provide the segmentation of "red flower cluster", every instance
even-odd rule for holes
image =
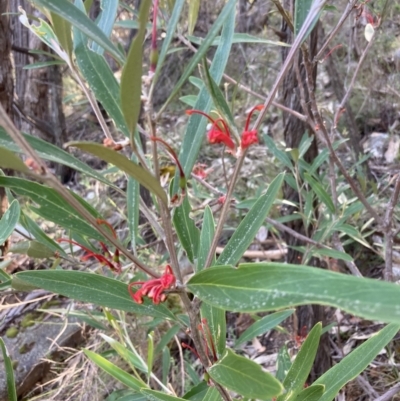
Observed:
[[[185,113],[189,115],[195,114],[199,114],[207,118],[212,124],[211,128],[208,132],[208,141],[212,144],[221,143],[233,150],[234,150],[236,146],[232,139],[228,126],[225,120],[221,118],[215,120],[207,114],[199,110],[189,110]],[[249,113],[246,122],[244,130],[241,136],[241,148],[246,149],[253,144],[258,143],[258,135],[257,130],[249,130],[250,120],[254,111],[263,109],[264,105],[256,105]]]
[[[141,305],[143,302],[143,297],[146,296],[151,299],[152,299],[154,304],[158,304],[165,301],[167,296],[164,292],[166,290],[175,287],[176,279],[173,273],[170,265],[167,265],[164,273],[161,277],[156,279],[152,279],[146,282],[133,282],[128,285],[128,290],[133,300]],[[134,293],[131,288],[136,285],[141,285],[143,286]]]

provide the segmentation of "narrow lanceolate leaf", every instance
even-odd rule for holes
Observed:
[[[266,193],[259,198],[237,228],[222,252],[217,261],[217,265],[225,265],[229,264],[234,265],[239,261],[243,254],[248,248],[260,228],[264,223],[267,216],[280,190],[284,177],[284,173],[281,173],[272,181],[267,190]]]
[[[18,279],[20,283],[24,282],[33,286],[47,290],[76,300],[114,309],[127,311],[138,314],[170,319],[175,319],[174,315],[163,305],[153,305],[150,301],[146,300],[143,304],[139,304],[133,301],[129,294],[127,284],[121,282],[117,280],[86,272],[53,270],[55,271],[29,271],[18,273],[14,276]]]
[[[115,187],[111,182],[103,177],[100,173],[66,152],[62,149],[43,140],[27,134],[22,134],[29,144],[33,147],[40,157],[40,158],[54,162],[70,167],[75,170],[83,173],[107,185]],[[13,152],[22,153],[22,151],[8,135],[2,127],[0,127],[0,146]]]
[[[75,29],[74,42],[77,43],[75,49],[76,61],[80,71],[88,84],[95,97],[102,105],[114,122],[116,126],[125,136],[129,137],[129,130],[126,124],[120,102],[120,87],[110,67],[103,56],[91,51],[88,47],[86,37]],[[81,38],[81,40],[76,39]]]
[[[215,224],[212,212],[209,206],[206,206],[204,213],[203,222],[201,231],[200,236],[200,243],[199,247],[197,263],[196,267],[196,271],[201,271],[204,267],[214,235],[215,229]],[[214,256],[212,264],[215,264],[215,258]]]
[[[138,232],[139,220],[139,213],[140,191],[140,186],[139,182],[130,176],[128,178],[127,187],[126,202],[128,222],[130,245],[131,249],[136,249],[136,244]],[[136,163],[136,156],[132,155],[131,161]]]
[[[387,326],[366,341],[360,346],[358,347],[337,364],[315,381],[313,385],[325,385],[325,391],[319,401],[332,401],[344,385],[358,376],[374,359],[383,348],[387,345],[400,329],[400,324],[394,324],[394,323]],[[378,289],[376,289],[377,293],[384,294]],[[356,287],[358,292],[358,287]]]
[[[65,257],[67,256],[65,252],[61,246],[51,238],[44,233],[44,232],[35,221],[22,211],[21,210],[20,220],[20,224],[28,231],[30,235],[47,248],[52,250],[53,252],[57,252],[61,255]]]
[[[19,220],[20,214],[20,208],[19,204],[17,200],[13,200],[8,208],[3,215],[0,220],[0,247],[4,243],[13,232],[15,227]]]
[[[96,22],[97,25],[108,38],[110,37],[116,17],[119,1],[117,0],[102,0],[100,4],[102,11]],[[94,42],[92,45],[92,51],[93,51],[99,54],[103,54],[104,50],[99,44]]]
[[[271,40],[260,37],[253,36],[245,33],[234,33],[232,40],[232,44],[239,43],[243,43],[256,44],[260,45],[263,44],[267,44],[275,46],[290,47],[290,45],[284,42],[276,41]],[[193,43],[200,45],[204,39],[198,37],[192,36],[188,36],[188,39]],[[217,36],[212,43],[212,46],[218,46],[221,42],[221,36]]]
[[[6,378],[8,401],[17,401],[16,387],[15,383],[14,376],[13,364],[7,349],[4,342],[2,338],[0,336],[0,347],[2,352],[4,364],[5,366]]]
[[[113,183],[104,178],[101,174],[76,158],[63,150],[57,146],[28,134],[22,134],[26,140],[37,152],[41,159],[47,160],[70,167],[75,170],[85,174],[107,185],[115,187]],[[0,127],[0,146],[16,153],[24,153],[9,136],[4,129],[5,128]]]
[[[286,376],[292,364],[291,360],[286,343],[285,345],[281,347],[278,353],[278,355],[276,365],[276,377],[280,382],[284,382],[283,381]]]
[[[322,329],[322,323],[317,323],[308,335],[294,361],[283,382],[283,385],[285,389],[285,393],[281,395],[277,398],[277,401],[281,401],[294,400],[297,394],[301,392],[312,368],[319,343]]]
[[[177,397],[163,393],[158,391],[146,389],[142,389],[141,392],[142,394],[146,395],[147,399],[150,401],[185,401],[183,398]]]
[[[244,357],[236,355],[235,353],[228,349],[223,357],[208,370],[210,375],[213,380],[231,390],[245,397],[254,398],[261,400],[267,400],[278,395],[282,392],[283,388],[280,382],[274,378],[271,374],[263,371],[260,365]]]
[[[176,0],[174,6],[171,16],[169,20],[165,38],[164,38],[163,42],[159,56],[155,73],[153,78],[152,87],[156,84],[159,76],[169,48],[171,42],[174,37],[175,32],[184,3],[185,5],[185,0]]]
[[[71,24],[75,26],[91,39],[97,43],[114,57],[120,64],[124,64],[124,56],[113,44],[109,39],[95,23],[91,21],[87,15],[68,1],[62,0],[33,0],[35,4],[45,8],[71,23]]]
[[[214,387],[209,387],[209,388],[204,398],[203,397],[203,401],[222,401],[222,399],[221,395],[218,390]]]
[[[133,136],[139,116],[141,103],[142,71],[142,55],[143,51],[142,47],[146,31],[146,27],[151,1],[152,0],[142,0],[139,15],[139,28],[135,37],[132,42],[128,55],[127,60],[123,68],[121,78],[121,104],[124,117],[130,133]]]
[[[312,267],[271,262],[271,263],[255,263],[243,264],[237,269],[227,266],[213,268],[201,271],[191,278],[187,285],[188,289],[202,300],[218,307],[231,311],[252,312],[265,311],[306,304],[316,304],[327,305],[339,308],[356,315],[372,320],[400,323],[400,306],[397,301],[400,296],[400,287],[394,284],[366,278],[359,278]]]
[[[197,22],[200,5],[200,0],[191,0],[189,3],[189,9],[188,13],[189,19],[188,17],[189,22],[188,31],[190,36],[192,34],[195,26]]]
[[[311,185],[311,187],[316,194],[318,199],[326,205],[328,209],[331,213],[335,213],[335,207],[330,195],[326,192],[322,185],[307,173],[304,173],[304,177],[307,182]]]
[[[313,0],[303,0],[295,3],[295,8],[294,27],[294,31],[295,35],[297,35],[306,19],[309,12],[310,11]]]
[[[203,59],[203,68],[205,72],[205,76],[208,89],[215,106],[222,117],[227,121],[230,128],[236,130],[236,125],[232,114],[229,106],[225,98],[224,94],[219,87],[212,77],[207,66],[207,62]]]
[[[258,336],[263,334],[272,329],[278,325],[284,320],[294,313],[295,309],[291,309],[283,311],[277,312],[266,316],[254,323],[237,339],[235,343],[235,348],[244,342],[249,341]]]
[[[187,254],[189,260],[193,263],[197,257],[200,234],[199,230],[196,226],[194,221],[190,217],[191,208],[189,201],[187,197],[185,197],[181,205],[175,209],[173,219],[174,226],[182,246],[185,250]]]
[[[134,390],[139,391],[147,385],[140,381],[124,370],[115,365],[100,355],[89,350],[84,350],[85,355],[104,371],[128,387]]]
[[[200,311],[201,313],[201,318],[206,320],[211,333],[214,344],[218,358],[219,358],[224,354],[226,347],[226,316],[225,310],[218,308],[206,303],[202,303]],[[211,344],[209,344],[211,351],[212,349]]]
[[[325,390],[325,386],[323,385],[314,385],[313,383],[313,385],[303,390],[299,393],[295,399],[295,401],[319,401]]]
[[[38,205],[37,207],[31,206],[31,209],[37,214],[45,219],[53,222],[65,228],[97,240],[104,240],[102,235],[76,213],[75,209],[70,206],[55,190],[46,186],[33,182],[19,178],[9,177],[0,177],[0,185],[8,188],[13,192],[21,196],[28,196],[32,201]],[[87,210],[91,209],[85,201],[74,194],[74,195]]]
[[[29,257],[36,258],[48,258],[56,256],[54,251],[53,251],[43,244],[37,241],[22,241],[18,242],[10,248],[10,252],[28,255]]]
[[[53,29],[62,48],[68,55],[70,58],[73,50],[71,32],[72,32],[71,28],[71,24],[69,22],[62,18],[57,14],[51,12],[50,15]]]
[[[147,171],[121,154],[100,144],[89,142],[70,142],[65,146],[73,146],[95,155],[105,161],[114,165],[129,175],[150,191],[156,195],[167,205],[168,201],[167,195],[156,178]]]
[[[0,147],[0,168],[11,169],[21,172],[25,173],[29,173],[29,169],[20,158],[13,153],[13,152],[6,148],[2,147]]]

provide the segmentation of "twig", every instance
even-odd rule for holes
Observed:
[[[231,202],[230,201],[239,176],[240,171],[242,166],[247,152],[244,150],[237,160],[230,182],[223,207],[221,213],[210,248],[204,267],[206,268],[210,267],[214,257],[216,248],[224,225]]]
[[[342,14],[340,19],[336,25],[328,36],[328,37],[325,41],[320,50],[314,58],[313,62],[317,62],[318,61],[323,57],[323,53],[324,53],[331,40],[335,37],[337,33],[344,23],[358,1],[359,0],[354,0],[350,2],[349,2],[344,13]]]
[[[366,379],[361,375],[360,374],[357,378],[357,380],[360,385],[369,396],[378,397],[379,395],[376,391]]]
[[[332,146],[326,127],[318,109],[316,98],[314,92],[309,90],[311,108],[315,122],[318,124],[318,130],[312,127],[317,136],[320,131],[333,160],[349,184],[352,190],[373,218],[374,218],[378,225],[382,225],[382,220],[375,210],[372,207],[367,200],[365,196],[348,172],[341,162]],[[303,59],[306,67],[307,83],[310,87],[314,87],[313,68],[309,60],[308,55],[304,50]]]
[[[398,383],[395,385],[384,394],[379,397],[374,400],[376,401],[387,401],[392,400],[393,396],[399,393],[400,391],[400,383]]]
[[[393,235],[392,224],[394,209],[397,203],[399,197],[400,191],[400,174],[398,174],[395,184],[395,187],[392,196],[390,200],[385,214],[383,228],[385,239],[385,270],[384,277],[386,281],[393,281]]]

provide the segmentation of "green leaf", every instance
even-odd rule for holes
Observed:
[[[60,60],[55,60],[51,61],[39,62],[26,65],[22,68],[25,70],[30,70],[47,67],[55,65],[66,65],[66,63],[64,61]]]
[[[216,108],[221,115],[227,122],[230,128],[236,129],[236,125],[232,114],[229,106],[222,91],[221,91],[219,87],[212,77],[207,66],[207,62],[203,58],[203,68],[205,72],[205,76],[208,90],[210,94]]]
[[[181,329],[182,328],[178,325],[174,325],[164,334],[155,348],[154,353],[155,356],[157,356],[168,344]]]
[[[201,381],[200,383],[192,387],[183,397],[185,400],[200,401],[205,401],[205,396],[207,393],[209,388],[206,382],[205,381]]]
[[[157,391],[153,390],[143,389],[141,391],[142,394],[146,395],[149,401],[185,401],[183,398],[177,397],[170,395]]]
[[[25,165],[23,161],[11,151],[10,150],[3,147],[0,147],[0,167],[3,168],[7,169],[11,169],[25,173],[29,173],[30,172],[29,168]]]
[[[301,347],[283,382],[283,385],[285,389],[285,394],[280,395],[277,399],[277,401],[285,401],[293,398],[302,390],[311,370],[319,344],[322,328],[322,323],[317,323],[310,332]]]
[[[146,386],[145,384],[112,363],[98,354],[86,349],[85,348],[84,352],[87,357],[103,370],[110,375],[128,387],[134,390],[139,391]]]
[[[20,214],[20,206],[17,200],[13,200],[3,215],[0,220],[0,245],[4,244],[4,243],[9,237],[13,232],[15,227],[19,220]]]
[[[96,53],[89,49],[84,36],[79,31],[75,29],[74,40],[76,44],[75,49],[76,61],[80,71],[97,99],[102,105],[108,114],[113,120],[116,126],[125,136],[129,137],[129,130],[126,124],[120,102],[120,87],[112,71],[103,56]]]
[[[147,373],[148,368],[143,360],[137,352],[133,352],[125,346],[119,342],[112,338],[100,332],[100,335],[118,354],[120,356],[127,362],[131,364],[136,368],[145,373]]]
[[[222,401],[222,397],[221,396],[217,389],[214,387],[209,387],[207,392],[203,400],[204,401]]]
[[[313,0],[302,0],[300,1],[296,1],[295,4],[294,26],[294,33],[296,37],[298,34],[303,24],[306,19],[311,8],[311,6],[313,2]]]
[[[128,55],[127,60],[123,68],[121,78],[121,101],[122,111],[129,130],[133,137],[139,116],[141,104],[142,70],[142,51],[143,42],[145,37],[147,20],[151,3],[151,0],[143,0],[141,3],[139,15],[139,28],[135,37],[132,42]]]
[[[70,142],[65,146],[73,146],[90,153],[109,163],[114,165],[129,175],[150,191],[159,197],[163,201],[165,205],[168,205],[168,199],[165,192],[156,178],[140,166],[131,161],[123,155],[111,149],[99,144],[92,142],[81,142],[73,141],[75,142]]]
[[[329,401],[333,400],[343,386],[350,381],[356,378],[374,359],[383,348],[387,345],[400,329],[400,325],[392,323],[388,325],[359,346],[314,382],[313,385],[321,384],[325,386],[325,392],[319,401]],[[377,294],[384,294],[378,289],[376,289]],[[359,291],[359,287],[355,287]]]
[[[281,382],[283,382],[284,378],[286,377],[287,373],[290,369],[291,365],[292,365],[290,355],[289,355],[287,346],[286,344],[282,347],[281,347],[278,353],[277,361],[276,366],[277,366],[276,371],[276,378]]]
[[[251,263],[240,265],[238,269],[227,266],[208,269],[196,274],[188,281],[187,288],[202,300],[216,306],[230,311],[253,312],[273,310],[297,305],[312,304],[330,305],[367,319],[388,322],[400,322],[400,307],[397,301],[400,296],[400,287],[394,284],[366,278],[361,278],[306,266],[280,263]]]
[[[100,5],[102,10],[97,20],[97,25],[108,38],[111,36],[112,31],[116,17],[118,8],[119,0],[101,0]],[[92,45],[91,50],[99,54],[103,54],[104,50],[99,44],[94,42]]]
[[[293,164],[290,158],[287,153],[279,149],[276,145],[274,141],[269,135],[265,134],[263,137],[265,143],[268,149],[272,154],[275,157],[280,161],[283,165],[291,170],[293,170]]]
[[[316,194],[319,200],[323,202],[331,213],[335,213],[335,207],[330,195],[323,189],[322,185],[313,178],[307,173],[304,173],[304,177],[306,181],[310,184],[313,190]]]
[[[211,245],[214,236],[215,228],[215,224],[212,212],[209,206],[207,205],[204,211],[203,223],[200,235],[200,242],[196,267],[196,272],[201,271],[204,267]],[[215,260],[216,260],[215,256],[214,256],[212,264],[215,264]]]
[[[69,22],[62,18],[57,14],[51,12],[50,15],[53,29],[56,36],[63,50],[67,53],[69,58],[71,57],[73,48],[71,34],[71,25]]]
[[[200,0],[192,0],[189,2],[188,21],[188,31],[189,35],[192,35],[195,26],[197,22],[200,5]]]
[[[225,310],[212,306],[206,303],[202,303],[200,311],[201,313],[201,318],[206,320],[211,333],[218,357],[220,358],[224,353],[226,348],[226,321]],[[211,344],[209,344],[210,348],[211,350]]]
[[[272,397],[279,395],[283,389],[282,385],[270,374],[263,371],[260,365],[244,357],[237,355],[228,348],[224,356],[208,370],[210,375],[213,380],[231,390],[236,392],[241,395],[251,398],[256,398],[262,400],[268,400]]]
[[[197,257],[200,234],[199,230],[196,226],[195,222],[189,217],[191,211],[191,207],[189,202],[188,197],[184,197],[183,201],[181,205],[175,209],[173,217],[173,223],[178,236],[180,242],[182,246],[186,252],[187,256],[191,263],[194,263],[194,261]]]
[[[37,241],[20,241],[12,246],[9,251],[18,254],[24,254],[30,257],[35,258],[49,258],[55,256],[54,251],[50,249],[45,245]]]
[[[127,197],[126,201],[127,207],[127,212],[129,232],[130,245],[131,249],[136,249],[137,243],[138,230],[139,222],[139,215],[140,193],[140,183],[130,176],[129,175],[127,185]],[[136,161],[136,156],[133,154],[131,160],[134,164]]]
[[[32,210],[40,216],[61,226],[84,235],[101,241],[104,240],[101,234],[76,213],[75,209],[70,206],[55,190],[46,186],[33,182],[19,178],[9,177],[0,177],[0,186],[7,187],[20,196],[27,196],[39,206],[37,207],[31,206]],[[75,194],[74,195],[89,211],[89,205]]]
[[[158,59],[156,70],[153,79],[152,86],[154,87],[158,79],[168,51],[169,47],[174,36],[177,25],[178,24],[182,9],[185,3],[185,0],[176,0],[174,6],[171,17],[170,17],[167,29],[165,38],[164,38],[160,53]]]
[[[251,325],[235,342],[235,347],[237,347],[244,342],[249,341],[258,336],[261,335],[279,325],[281,322],[294,313],[295,309],[291,309],[287,310],[278,312],[265,316]]]
[[[8,397],[8,401],[17,401],[16,385],[15,384],[13,366],[12,361],[8,353],[8,351],[2,338],[0,336],[0,348],[1,348],[4,361],[6,376],[7,391]]]
[[[124,62],[124,55],[118,50],[104,33],[89,19],[85,13],[80,10],[68,1],[62,0],[32,0],[38,5],[45,8],[58,15],[75,26],[91,39],[107,51],[122,65]]]
[[[313,384],[313,385],[307,388],[302,390],[297,396],[294,401],[319,401],[321,397],[325,390],[325,386],[323,385],[317,385]]]
[[[45,234],[38,224],[31,219],[28,215],[21,211],[20,220],[20,224],[39,242],[54,252],[59,252],[62,256],[66,257],[67,255],[61,246],[51,238]]]
[[[173,89],[165,104],[167,104],[172,100],[189,77],[200,61],[205,55],[213,40],[218,33],[227,18],[230,20],[233,17],[232,27],[230,21],[227,25],[232,32],[228,35],[231,37],[233,35],[235,11],[236,0],[229,0],[224,7],[217,19],[212,26],[202,44],[198,49]],[[220,53],[217,49],[217,53],[214,58],[214,68],[211,66],[211,73],[217,83],[220,81],[223,71],[224,70],[231,45],[231,39],[226,43],[225,41],[220,47]],[[207,112],[204,108],[198,108],[201,110]]]
[[[75,170],[94,178],[99,181],[116,188],[110,181],[106,179],[98,172],[60,148],[32,135],[22,134],[29,144],[33,147],[40,157],[40,158],[54,162],[70,167]],[[14,152],[23,153],[23,152],[6,133],[4,129],[0,126],[0,146]]]
[[[352,262],[353,258],[349,255],[347,253],[331,249],[323,248],[316,248],[318,249],[313,249],[309,252],[313,255],[327,256],[333,258],[347,261]]]
[[[286,43],[278,41],[274,41],[267,39],[258,37],[244,33],[235,33],[232,38],[232,44],[240,43],[259,44],[268,44],[276,46],[289,47],[291,46]],[[189,35],[188,38],[191,42],[200,45],[204,39]],[[217,46],[221,44],[221,36],[217,36],[212,42],[211,46]]]
[[[267,216],[279,192],[282,185],[285,173],[280,173],[270,184],[265,194],[259,197],[259,198],[237,228],[222,252],[217,261],[218,265],[230,264],[235,265],[241,258],[243,254],[248,248],[260,228],[264,223]]]
[[[17,273],[14,277],[18,278],[21,281],[29,284],[79,301],[92,303],[97,305],[144,315],[175,320],[174,315],[163,305],[153,305],[148,299],[142,304],[138,304],[132,300],[129,294],[127,285],[117,280],[98,275],[91,273],[75,271],[65,271],[57,270],[55,271],[29,271]]]

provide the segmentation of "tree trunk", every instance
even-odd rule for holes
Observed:
[[[307,124],[290,114],[283,113],[284,129],[284,138],[287,148],[298,148],[304,133],[308,130],[309,135],[313,135]],[[300,91],[294,67],[293,66],[286,76],[283,83],[282,102],[286,107],[304,114],[300,101]],[[298,334],[302,333],[305,326],[308,331],[318,322],[325,324],[324,307],[317,305],[308,305],[297,308],[297,328]],[[312,382],[330,368],[330,349],[328,336],[326,335],[321,337],[320,345],[311,375]],[[303,254],[292,248],[303,244],[290,235],[286,235],[286,242],[288,246],[287,262],[297,264],[302,263],[302,258]],[[318,38],[318,25],[313,30],[308,41],[310,59],[312,60],[316,53]],[[300,195],[297,190],[286,184],[284,188],[285,199],[298,204]],[[318,146],[315,138],[304,157],[305,162],[311,163],[318,156]],[[295,231],[304,235],[312,236],[312,232],[306,232],[302,219],[298,219],[286,224]],[[305,69],[300,55],[297,61],[300,72],[301,80],[305,90],[306,105],[308,101],[308,92]],[[293,43],[293,33],[283,20],[282,33],[287,43]],[[294,8],[294,0],[283,0],[283,6],[292,16]],[[293,207],[286,210],[286,214],[292,214],[299,209]],[[285,60],[290,48],[283,48],[282,55]],[[312,258],[310,265],[318,267],[318,260]],[[315,63],[314,72],[314,77],[316,77],[317,69]]]
[[[13,86],[12,71],[12,65],[10,56],[11,46],[11,40],[9,18],[7,14],[9,12],[7,0],[0,2],[0,103],[7,113],[12,117]],[[0,219],[8,207],[8,202],[5,189],[6,188],[0,187]],[[1,261],[8,248],[9,242],[7,239],[5,243],[0,243],[0,259]]]
[[[28,50],[32,49],[50,51],[37,36],[32,34],[26,27],[21,24],[16,16],[13,19],[13,45],[15,65],[16,97],[16,106],[18,114],[15,119],[16,126],[23,132],[39,137],[44,140],[61,147],[67,140],[67,130],[62,101],[63,84],[62,80],[61,67],[57,65],[48,67],[25,70],[24,66],[35,62],[51,60],[46,56],[29,54]],[[25,0],[11,0],[11,12],[18,12],[19,5],[28,13],[42,18],[45,18]],[[60,177],[62,182],[67,182],[70,176],[71,169],[64,166],[56,166],[56,172]]]

